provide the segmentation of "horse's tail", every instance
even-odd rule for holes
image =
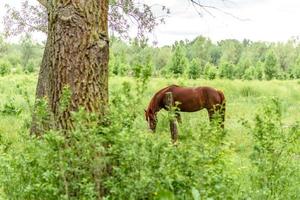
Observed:
[[[223,92],[219,90],[217,91],[219,95],[221,100],[220,103],[221,109],[220,107],[220,112],[222,119],[222,128],[224,128],[225,117],[226,105],[226,100]]]

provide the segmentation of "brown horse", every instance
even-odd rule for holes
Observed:
[[[224,129],[225,113],[225,98],[223,92],[210,87],[183,87],[175,85],[171,85],[160,90],[153,96],[145,113],[145,117],[149,124],[149,128],[154,132],[156,128],[157,118],[157,112],[161,110],[162,108],[167,109],[165,101],[165,95],[167,92],[171,92],[173,96],[173,101],[174,99],[173,106],[176,102],[180,103],[177,106],[181,112],[193,112],[198,111],[202,109],[207,109],[210,121],[212,120],[215,113],[219,113],[222,119],[221,126]],[[181,122],[180,114],[177,111],[176,116],[178,122]]]

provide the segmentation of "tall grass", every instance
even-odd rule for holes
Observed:
[[[276,199],[299,199],[300,178],[299,167],[299,127],[297,120],[300,116],[300,97],[298,93],[300,86],[296,81],[280,81],[200,80],[168,79],[152,78],[142,93],[136,89],[139,85],[131,78],[114,77],[110,79],[110,90],[111,112],[109,117],[112,124],[108,127],[88,126],[78,123],[77,129],[66,139],[56,132],[49,132],[45,138],[37,140],[28,136],[28,128],[30,121],[30,110],[34,99],[35,79],[33,75],[0,76],[0,198],[5,199],[97,199],[100,191],[108,199]],[[178,84],[188,86],[198,86],[209,85],[224,91],[227,101],[225,133],[209,124],[206,110],[193,113],[182,113],[182,122],[179,126],[179,143],[176,148],[171,144],[168,126],[168,117],[165,111],[159,112],[157,132],[153,134],[149,132],[144,117],[144,110],[155,92],[168,84]],[[79,113],[74,117],[79,120],[86,117],[84,113]]]

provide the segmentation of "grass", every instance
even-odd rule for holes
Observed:
[[[187,86],[211,86],[219,89],[223,91],[225,95],[227,103],[226,112],[226,121],[225,126],[227,133],[226,141],[231,147],[231,151],[228,166],[229,170],[250,171],[249,156],[252,146],[252,139],[240,122],[242,120],[252,121],[265,100],[272,97],[276,97],[280,99],[282,105],[283,115],[283,127],[287,127],[296,122],[300,117],[300,86],[299,81],[295,80],[279,81],[280,80],[264,81],[255,80],[251,81],[233,80],[197,80],[175,79],[152,78],[146,91],[145,91],[143,100],[134,109],[140,111],[135,123],[136,128],[148,135],[148,130],[146,121],[144,119],[144,110],[155,92],[169,84],[177,84]],[[28,133],[28,127],[30,120],[30,108],[33,104],[36,84],[36,74],[32,75],[11,75],[0,78],[0,140],[9,141],[15,148],[24,145],[18,135]],[[179,142],[184,143],[191,131],[196,132],[201,130],[197,129],[198,125],[202,123],[208,123],[208,117],[206,111],[202,111],[193,113],[182,113],[183,124],[179,126]],[[168,124],[165,111],[161,111],[158,116],[158,125],[156,134],[165,137],[169,135]],[[134,84],[133,78],[119,77],[110,77],[110,91],[115,91],[120,88],[124,81]],[[17,115],[13,114],[4,114],[3,112],[5,105],[11,102],[16,109],[20,109],[21,113]],[[247,185],[247,172],[240,176],[242,181]],[[26,99],[26,92],[28,94],[30,105]]]
[[[174,79],[152,78],[150,84],[145,94],[142,102],[134,108],[140,110],[140,115],[136,124],[147,132],[147,125],[143,117],[143,109],[146,108],[153,94],[161,88],[169,84],[177,84],[187,86],[203,86],[205,85],[215,87],[223,91],[225,94],[227,102],[226,115],[226,128],[229,134],[228,139],[235,144],[237,149],[244,149],[248,142],[247,136],[242,132],[239,120],[244,119],[251,120],[257,112],[260,106],[266,98],[277,97],[281,100],[283,108],[283,113],[284,125],[288,126],[300,118],[300,84],[295,80],[281,81],[277,80],[267,81],[261,81],[255,80],[251,81],[235,80],[196,80]],[[22,110],[21,114],[17,116],[13,115],[7,115],[1,114],[0,129],[0,133],[6,137],[16,138],[19,131],[25,131],[22,128],[22,122],[30,120],[30,107],[24,97],[24,90],[28,93],[32,107],[34,100],[34,93],[36,85],[36,75],[8,75],[10,76],[0,77],[0,110],[3,110],[4,105],[10,101],[18,108]],[[188,124],[190,128],[199,123],[207,123],[208,121],[206,110],[193,113],[182,113],[183,124]],[[120,87],[123,81],[134,83],[134,79],[122,77],[112,77],[110,80],[110,92]],[[167,128],[162,120],[159,120],[158,127],[158,135],[162,130],[167,132]],[[164,111],[158,114],[160,119]],[[184,134],[182,129],[179,135],[183,136]]]

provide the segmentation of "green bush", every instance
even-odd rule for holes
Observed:
[[[15,101],[12,99],[9,100],[9,101],[5,103],[3,107],[0,111],[0,113],[7,115],[19,115],[22,111],[22,109],[17,107],[15,104]]]
[[[13,55],[9,55],[8,54],[7,59],[11,64],[14,69],[17,65],[19,65],[21,61],[20,62],[20,57],[17,55],[11,54]]]
[[[297,154],[297,146],[299,145],[300,131],[298,123],[287,130],[283,129],[282,120],[282,114],[280,101],[277,99],[273,99],[268,101],[256,116],[254,127],[250,126],[250,131],[249,132],[252,136],[254,141],[252,153],[250,157],[253,167],[250,174],[252,187],[249,196],[253,199],[299,199],[300,196],[299,181],[296,180],[299,178],[299,163],[294,159]]]
[[[36,69],[38,66],[38,65],[35,60],[30,59],[24,68],[24,72],[27,73],[34,73],[32,72],[36,71]]]
[[[0,60],[0,76],[3,76],[9,74],[11,71],[12,66],[11,65],[9,61],[7,60]]]
[[[99,194],[96,188],[100,186],[97,184],[104,170],[105,161],[101,139],[96,131],[81,127],[77,131],[71,132],[68,138],[62,136],[62,133],[54,132],[50,132],[40,139],[23,136],[23,140],[27,145],[19,152],[8,152],[3,154],[0,161],[1,169],[1,185],[8,199],[54,199],[95,199]]]

